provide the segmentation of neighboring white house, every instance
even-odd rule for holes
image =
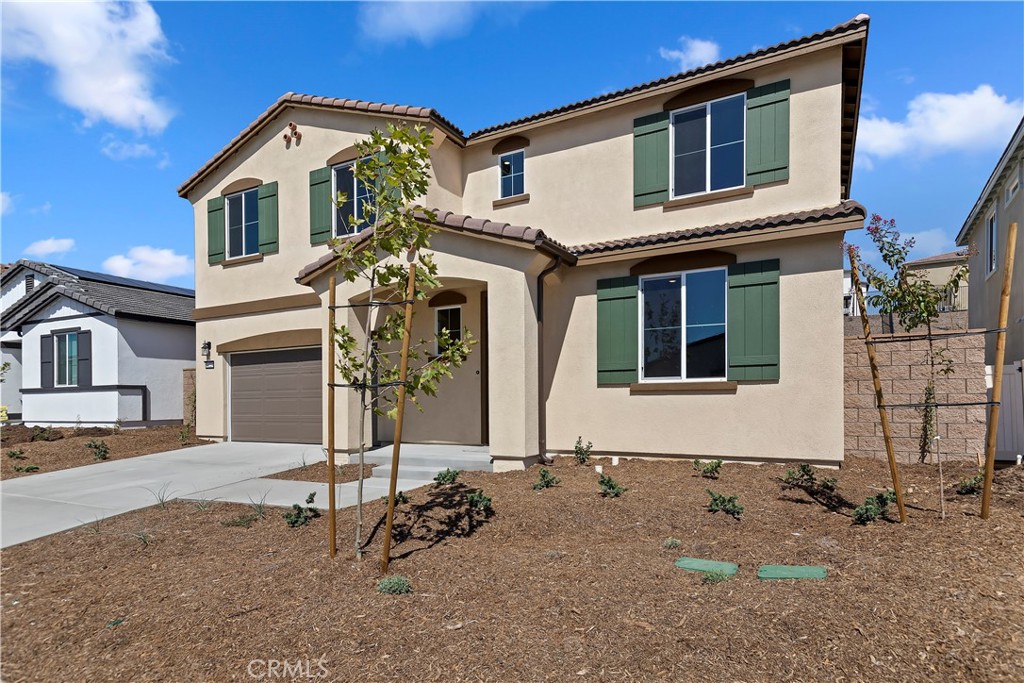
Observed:
[[[19,419],[29,425],[134,425],[179,422],[183,419],[183,369],[195,367],[194,294],[192,290],[20,259],[0,277],[0,341],[4,362],[12,363],[1,389],[9,419]]]

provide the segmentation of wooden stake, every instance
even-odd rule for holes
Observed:
[[[1007,236],[1003,284],[1001,294],[998,323],[993,370],[993,389],[987,429],[985,466],[981,513],[981,519],[988,519],[990,514],[991,496],[994,473],[995,452],[997,443],[997,431],[1000,413],[1000,405],[1002,390],[1003,367],[1005,356],[1006,328],[1008,321],[1008,312],[1013,272],[1016,240],[1018,224],[1015,222],[1010,224]]]
[[[894,451],[887,411],[884,401],[876,358],[874,346],[871,342],[871,331],[863,292],[861,286],[859,271],[852,245],[848,250],[851,269],[852,283],[856,293],[863,328],[866,347],[875,391],[876,403],[878,407],[885,445],[901,523],[905,523],[907,520],[902,488]]]
[[[336,320],[335,315],[336,291],[336,275],[331,275],[329,279],[329,301],[327,347],[324,356],[328,363],[327,430],[328,485],[329,489],[328,496],[329,512],[328,516],[329,528],[329,554],[332,559],[336,556],[336,494],[335,481],[336,477],[335,458],[335,337]]]
[[[388,570],[397,483],[404,416],[404,407],[406,392],[405,383],[407,379],[413,312],[413,299],[415,295],[415,279],[416,263],[410,263],[407,283],[404,326],[397,400],[397,411],[390,476],[388,505],[383,542],[381,565],[381,573],[386,574]]]

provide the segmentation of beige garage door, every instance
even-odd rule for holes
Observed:
[[[231,357],[231,440],[294,443],[321,443],[322,391],[321,350],[316,348],[234,354]]]

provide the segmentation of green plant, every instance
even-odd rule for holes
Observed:
[[[395,504],[396,506],[407,503],[409,502],[409,498],[405,493],[401,491],[397,491],[395,498]],[[387,503],[388,499],[387,495],[381,496],[380,500]]]
[[[896,500],[895,492],[890,490],[876,494],[867,498],[863,504],[854,509],[853,514],[853,519],[855,523],[865,525],[873,521],[878,518],[888,518],[888,506]]]
[[[711,499],[708,505],[709,511],[713,513],[720,511],[724,512],[735,519],[739,520],[744,510],[743,506],[738,503],[738,496],[726,496],[713,491],[709,489],[705,489]]]
[[[25,460],[24,450],[20,449],[11,449],[6,452],[6,456],[11,459],[18,460]]]
[[[699,473],[702,478],[717,479],[724,461],[719,459],[705,463],[700,460],[695,460],[693,463],[693,469]]]
[[[12,468],[17,472],[29,473],[39,471],[40,468],[37,465],[31,464],[27,465],[16,465]]]
[[[724,572],[716,570],[704,573],[701,582],[706,585],[712,585],[728,581],[731,577]]]
[[[112,430],[115,434],[120,432],[123,426],[123,421],[121,417],[116,418],[112,427]]]
[[[119,626],[120,626],[126,622],[126,618],[122,617],[113,619],[106,624],[106,628],[111,629],[111,630]]]
[[[978,495],[982,490],[984,479],[984,473],[980,472],[971,477],[961,479],[955,489],[957,494],[962,495]]]
[[[481,488],[466,494],[466,499],[471,511],[476,511],[485,512],[491,509],[492,505],[492,499],[484,494]]]
[[[602,474],[599,478],[598,482],[601,494],[604,497],[618,497],[628,490],[617,483],[607,474]]]
[[[92,450],[94,459],[99,461],[108,460],[110,450],[108,445],[104,441],[100,440],[101,441],[92,440],[85,444],[86,448]]]
[[[254,522],[261,518],[254,513],[243,513],[235,517],[227,520],[221,521],[221,525],[228,527],[239,527],[250,528]]]
[[[265,501],[269,492],[267,492],[257,501],[250,497],[248,506],[251,510],[256,519],[264,519],[266,516],[266,508]]]
[[[391,575],[381,578],[377,583],[377,589],[378,593],[389,595],[401,595],[413,593],[411,583],[406,577],[399,575]]]
[[[533,489],[538,491],[555,486],[560,482],[560,479],[551,474],[550,470],[546,468],[541,468],[539,474],[539,480],[533,484]]]
[[[787,469],[782,480],[784,488],[798,488],[812,495],[827,495],[835,492],[839,481],[833,477],[817,478],[813,468],[809,464],[801,463],[797,470]]]
[[[312,519],[320,517],[320,513],[318,509],[312,506],[315,498],[315,492],[311,492],[305,500],[306,508],[297,503],[293,505],[291,510],[282,514],[289,527],[294,528],[307,525]]]
[[[678,548],[682,545],[681,541],[673,537],[669,537],[662,542],[662,547],[666,549],[673,550]]]
[[[587,465],[590,459],[593,445],[589,440],[585,446],[583,444],[582,436],[579,436],[574,447],[574,457],[577,463],[581,465]]]
[[[145,530],[140,530],[129,535],[138,541],[144,546],[150,545],[153,541],[152,536]]]
[[[461,472],[460,470],[454,470],[450,468],[446,468],[444,471],[438,472],[433,481],[438,485],[450,485],[456,482]]]
[[[199,511],[205,511],[210,509],[213,503],[213,499],[205,498],[197,498],[193,503],[194,507]]]
[[[47,441],[47,442],[59,440],[63,438],[63,436],[60,432],[56,431],[49,427],[41,427],[37,426],[32,428],[32,434],[29,441]]]
[[[163,485],[160,489],[156,491],[146,488],[153,495],[157,502],[158,507],[162,510],[166,510],[168,508],[168,504],[172,499],[169,493],[169,483]]]

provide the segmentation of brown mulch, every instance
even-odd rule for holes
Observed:
[[[329,470],[326,461],[267,476],[264,478],[316,482],[327,482]],[[357,481],[360,469],[358,464],[347,464],[345,465],[336,465],[336,483],[343,483]],[[363,478],[370,478],[374,465],[363,465]]]
[[[902,466],[910,517],[907,526],[880,520],[866,527],[851,524],[851,508],[887,486],[885,463],[852,459],[839,473],[839,496],[830,510],[800,490],[781,490],[782,465],[725,465],[718,481],[700,479],[685,462],[628,461],[604,471],[628,489],[620,499],[601,498],[593,470],[562,458],[550,468],[562,483],[539,493],[531,489],[539,470],[503,474],[463,473],[454,486],[412,490],[396,521],[392,572],[410,577],[415,593],[388,597],[375,592],[383,503],[367,503],[368,555],[358,563],[351,556],[354,510],[338,513],[339,557],[327,558],[327,518],[290,530],[276,509],[248,529],[221,525],[248,509],[239,505],[174,503],[165,510],[150,508],[3,551],[2,655],[6,680],[248,681],[266,659],[308,663],[316,674],[321,656],[329,681],[856,681],[1024,681],[1024,506],[997,487],[990,521],[978,518],[979,498],[955,496],[951,487],[974,468],[948,466],[947,520],[937,519],[937,471],[930,465]],[[741,573],[727,582],[710,585],[672,565],[680,555],[737,562]],[[830,574],[825,581],[758,582],[755,571],[760,563],[823,564]],[[745,510],[740,521],[706,511],[706,488],[738,497]],[[493,500],[493,515],[467,518],[466,493],[481,487]],[[681,541],[678,550],[661,547],[668,536]]]
[[[92,427],[79,429],[67,428],[50,428],[36,438],[53,440],[32,440],[33,429],[19,425],[0,427],[0,448],[4,454],[0,458],[0,475],[4,479],[66,469],[96,463],[93,453],[85,444],[94,441],[104,441],[109,448],[108,460],[115,460],[210,443],[190,435],[184,444],[181,439],[182,428],[178,426],[122,429],[116,430]],[[39,470],[32,472],[16,471],[15,467],[25,467],[36,465]],[[10,457],[11,451],[21,451],[19,459]]]

